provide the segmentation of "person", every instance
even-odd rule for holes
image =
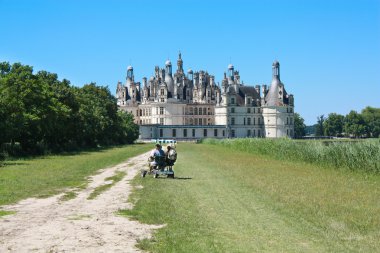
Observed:
[[[158,165],[159,166],[164,166],[165,153],[162,149],[160,144],[156,144],[155,147],[156,148],[152,150],[150,154],[149,165],[150,170],[151,170]]]
[[[177,153],[175,149],[170,145],[168,145],[167,148],[167,150],[165,154],[166,159],[164,160],[166,160],[166,164],[169,166],[173,166],[177,158]]]

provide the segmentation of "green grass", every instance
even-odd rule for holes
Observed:
[[[10,211],[0,210],[0,217],[7,215],[8,215],[16,213],[15,211]]]
[[[190,144],[180,143],[178,147],[179,159],[175,167],[176,179],[134,178],[134,185],[144,185],[136,188],[131,198],[135,203],[134,209],[119,212],[145,223],[154,224],[167,224],[164,228],[158,230],[150,241],[146,239],[139,242],[139,248],[153,252],[272,252],[374,252],[380,249],[380,175],[359,173],[345,170],[321,169],[309,164],[299,162],[275,160],[267,156],[261,156],[250,153],[232,150],[225,147],[206,144]]]
[[[78,194],[74,191],[69,191],[67,192],[61,197],[60,198],[61,201],[67,201],[71,199],[74,199],[77,195]]]
[[[112,181],[111,183],[102,185],[95,188],[93,192],[91,193],[87,199],[93,199],[97,197],[98,195],[112,187],[115,184],[123,179],[123,177],[127,174],[124,172],[118,171],[114,176],[106,178],[105,181]]]
[[[36,158],[31,158],[19,160],[5,161],[4,165],[0,167],[0,205],[10,204],[29,197],[45,197],[62,192],[70,188],[83,188],[87,182],[87,177],[93,174],[98,170],[106,167],[115,165],[139,154],[146,152],[151,149],[150,145],[137,144],[120,147],[117,147],[95,151],[64,155],[54,155]]]

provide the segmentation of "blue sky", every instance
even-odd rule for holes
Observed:
[[[114,94],[117,81],[125,81],[126,69],[129,64],[133,65],[136,80],[151,76],[156,65],[164,66],[164,62],[170,58],[174,64],[181,49],[185,69],[199,70],[203,69],[216,76],[216,81],[220,82],[230,61],[240,71],[241,79],[247,84],[269,84],[271,80],[271,63],[277,59],[281,65],[281,79],[287,91],[295,96],[295,111],[300,113],[308,124],[314,124],[318,115],[334,112],[346,114],[351,110],[359,111],[366,106],[380,107],[380,0],[344,1],[340,0],[328,1],[323,0],[253,1],[232,0],[228,1],[145,1],[87,1],[83,0],[39,1],[0,0],[0,61],[18,62],[34,66],[35,71],[44,70],[57,73],[60,79],[66,78],[79,87],[93,81],[100,85],[107,85]]]

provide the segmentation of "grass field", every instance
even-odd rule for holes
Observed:
[[[132,197],[136,207],[132,210],[124,210],[120,212],[145,223],[156,224],[167,224],[164,228],[158,230],[150,241],[146,239],[139,242],[139,247],[152,252],[299,252],[379,252],[380,246],[380,175],[364,173],[355,171],[321,168],[302,162],[275,160],[266,156],[233,150],[226,147],[207,144],[191,144],[179,143],[178,148],[178,160],[175,169],[177,179],[155,179],[151,177],[134,179],[134,185],[143,185],[143,189],[137,186]]]
[[[55,155],[37,158],[31,158],[20,160],[6,161],[3,166],[0,166],[0,210],[2,205],[10,204],[29,197],[44,197],[59,193],[68,188],[79,188],[85,186],[87,182],[86,177],[95,173],[97,170],[123,162],[129,158],[150,150],[152,146],[148,145],[137,144],[121,147],[117,147],[95,151],[64,155]],[[75,198],[75,192],[69,192],[63,199]],[[0,215],[6,212],[0,212]]]

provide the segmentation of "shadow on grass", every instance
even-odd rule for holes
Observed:
[[[20,165],[25,165],[29,163],[21,162],[14,162],[16,163],[10,162],[4,162],[0,164],[0,167],[5,166],[3,167],[8,166],[6,167]]]
[[[154,179],[159,179],[174,180],[172,179],[177,180],[190,180],[193,178],[189,177],[179,177],[169,178],[164,176],[160,176]]]
[[[35,155],[31,155],[25,154],[27,155],[11,156],[7,157],[3,163],[0,163],[0,167],[2,165],[9,165],[11,164],[6,164],[6,161],[13,161],[22,159],[28,160],[37,158],[40,159],[48,159],[52,158],[50,156],[58,155],[61,156],[70,156],[83,155],[88,154],[94,152],[103,152],[107,151],[111,149],[119,148],[123,148],[127,146],[138,145],[146,145],[143,143],[135,143],[133,144],[125,144],[121,145],[103,146],[93,147],[83,148],[79,148],[74,150],[52,151],[45,154]]]

